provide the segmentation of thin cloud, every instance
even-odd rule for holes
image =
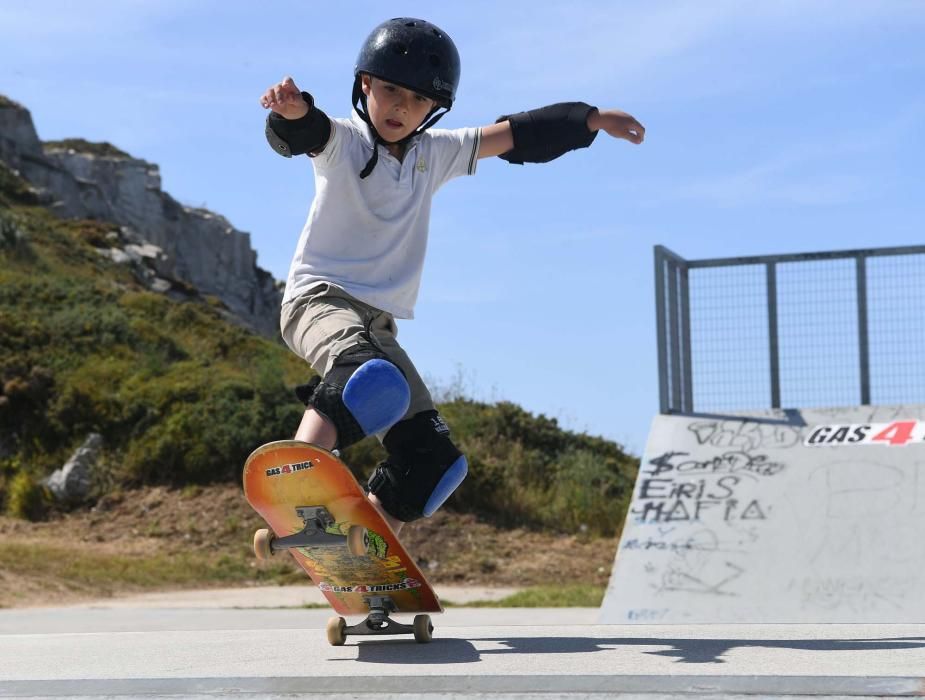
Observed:
[[[537,99],[560,96],[563,89],[598,96],[618,94],[644,94],[654,99],[677,99],[681,93],[715,95],[758,90],[777,79],[785,65],[798,65],[801,60],[799,48],[843,42],[846,34],[890,24],[909,30],[925,24],[925,4],[914,2],[875,3],[795,0],[762,4],[718,0],[709,2],[661,2],[636,5],[595,2],[580,2],[544,7],[542,12],[533,12],[515,4],[510,9],[523,13],[518,23],[498,22],[481,28],[469,38],[466,55],[503,56],[503,67],[490,60],[480,61],[474,83],[494,88],[487,98],[495,102],[498,95],[528,94]],[[722,66],[715,63],[715,46],[736,46],[744,53],[766,55],[758,64],[753,58],[736,59],[733,52]],[[776,52],[784,44],[788,51]]]
[[[155,3],[138,0],[125,0],[116,3],[99,0],[83,0],[79,2],[50,2],[34,1],[27,4],[5,3],[0,5],[0,25],[3,29],[4,42],[10,45],[17,43],[24,47],[34,48],[36,42],[41,42],[43,50],[54,50],[64,45],[76,44],[91,50],[96,45],[94,39],[121,34],[129,41],[132,36],[162,21],[180,16],[187,4],[179,0],[161,0]]]
[[[702,201],[717,206],[753,206],[757,204],[790,204],[808,206],[825,206],[859,201],[874,195],[866,178],[857,175],[837,174],[820,175],[793,179],[781,172],[775,173],[764,168],[757,169],[711,180],[687,184],[679,189],[677,198]]]
[[[872,167],[854,167],[847,173],[844,165],[870,161],[906,145],[911,134],[920,129],[925,111],[925,100],[916,100],[876,129],[842,134],[838,139],[827,144],[799,145],[764,161],[731,173],[694,179],[677,186],[674,191],[677,199],[702,201],[716,206],[749,206],[762,203],[822,206],[863,201],[876,197],[887,185]]]

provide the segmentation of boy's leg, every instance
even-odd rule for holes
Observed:
[[[385,428],[379,435],[389,454],[389,459],[378,467],[370,482],[370,500],[397,533],[406,521],[431,515],[461,483],[467,472],[466,459],[449,439],[449,430],[436,411],[430,394],[410,359],[397,341],[397,327],[393,316],[368,306],[335,288],[327,288],[306,301],[303,307],[284,308],[281,317],[281,329],[287,345],[311,364],[321,377],[326,377],[342,354],[350,351],[370,333],[374,336],[376,347],[384,352],[389,361],[400,369],[411,395],[407,410],[391,428]],[[308,409],[298,431],[299,438],[329,449],[339,444],[337,424],[314,409]],[[378,392],[373,386],[371,397]]]
[[[374,309],[329,285],[291,305],[284,304],[281,313],[281,333],[288,346],[311,365],[319,376],[295,390],[308,409],[299,430],[300,435],[328,449],[347,447],[368,435],[387,430],[405,414],[410,396],[410,389],[400,369],[378,346],[367,327],[385,312]]]
[[[312,307],[284,305],[281,314],[281,331],[284,339],[290,348],[309,362],[322,378],[330,371],[334,361],[338,355],[355,344],[362,336],[371,312],[379,316],[378,323],[373,322],[373,335],[380,336],[376,331],[384,327],[390,328],[394,339],[394,323],[386,314],[356,302],[335,288],[327,287],[313,298]],[[307,407],[294,439],[317,445],[331,451],[337,444],[338,433],[333,421],[311,407]],[[405,523],[385,511],[377,497],[370,495],[370,501],[397,534]]]
[[[307,408],[302,418],[294,439],[313,444],[328,450],[333,450],[337,440],[337,432],[332,422],[312,408]]]
[[[337,434],[334,425],[326,418],[312,408],[308,408],[305,412],[294,439],[316,445],[330,451],[336,443]],[[405,523],[391,515],[382,507],[381,501],[373,494],[369,494],[369,501],[398,535]]]
[[[379,344],[393,362],[402,370],[411,391],[411,398],[408,410],[401,420],[379,437],[388,454],[386,461],[379,465],[370,480],[370,500],[397,522],[402,523],[422,517],[428,517],[436,511],[462,482],[468,470],[467,460],[449,438],[449,428],[437,412],[428,389],[405,351],[397,342],[397,327],[391,315],[376,320],[372,327]]]
[[[379,499],[375,494],[370,493],[367,498],[370,502],[383,517],[396,534],[400,534],[401,531],[405,523],[387,512]]]

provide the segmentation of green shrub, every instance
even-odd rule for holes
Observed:
[[[128,477],[141,482],[202,483],[220,480],[237,480],[247,456],[259,445],[294,433],[302,410],[287,398],[285,388],[280,384],[277,391],[269,394],[258,391],[251,385],[239,381],[216,385],[189,385],[186,389],[197,392],[186,400],[169,403],[161,416],[129,444],[125,461]]]
[[[632,482],[628,480],[606,460],[594,453],[584,450],[577,450],[565,453],[557,464],[555,480],[548,493],[548,514],[545,518],[548,526],[559,525],[570,531],[588,531],[609,536],[614,535],[622,524],[632,487]]]
[[[36,483],[26,471],[20,470],[14,475],[9,484],[6,502],[6,513],[12,517],[30,520],[37,520],[45,515],[47,500],[44,493],[44,487]]]
[[[440,406],[470,464],[469,477],[447,504],[451,508],[478,513],[506,526],[524,525],[567,532],[586,532],[609,536],[620,529],[638,464],[614,443],[597,438],[562,430],[554,419],[531,415],[520,407],[507,403],[491,405],[464,400]]]

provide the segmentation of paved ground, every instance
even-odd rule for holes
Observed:
[[[317,587],[309,585],[293,585],[199,590],[141,594],[101,600],[69,607],[103,609],[165,608],[286,608],[308,606],[321,606],[329,610],[323,594]],[[517,592],[518,588],[495,588],[471,586],[436,586],[436,592],[445,605],[470,604],[477,601],[498,601]]]
[[[520,698],[610,696],[637,698],[771,696],[925,696],[925,625],[692,625],[636,626],[596,625],[597,609],[547,609],[537,610],[450,608],[445,615],[435,617],[434,642],[422,645],[408,638],[350,638],[344,647],[328,646],[323,629],[329,610],[207,607],[123,607],[107,605],[0,611],[0,697],[218,697],[222,696],[279,697],[312,692],[327,697],[516,697]]]

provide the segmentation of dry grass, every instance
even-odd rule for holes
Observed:
[[[93,509],[58,515],[40,524],[0,517],[0,606],[48,605],[78,602],[138,592],[217,587],[301,583],[307,579],[290,558],[284,557],[268,565],[256,563],[251,550],[252,534],[263,522],[249,507],[237,485],[178,489],[154,488],[110,494]],[[573,589],[581,583],[601,591],[609,576],[617,540],[499,529],[469,516],[444,511],[406,528],[403,540],[433,583]],[[580,599],[587,601],[597,594],[585,592]]]

